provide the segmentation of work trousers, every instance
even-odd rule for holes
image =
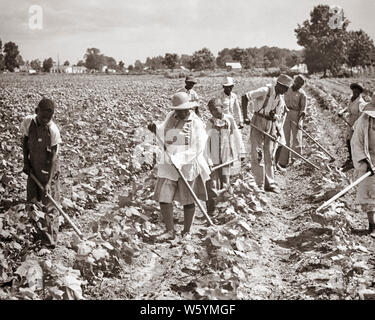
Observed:
[[[286,145],[292,149],[302,155],[302,131],[297,128],[297,125],[291,121],[298,123],[299,111],[290,110],[287,115],[284,124],[283,129],[286,141]],[[289,164],[290,151],[282,147],[281,150],[279,160],[279,164],[285,167]],[[302,127],[302,121],[298,124]]]
[[[267,137],[262,133],[253,127],[250,134],[251,152],[251,170],[254,176],[256,182],[259,187],[269,187],[277,185],[274,179],[273,157],[275,145],[274,141],[273,141]],[[275,123],[270,120],[268,120],[255,114],[251,120],[254,125],[260,129],[275,136]]]

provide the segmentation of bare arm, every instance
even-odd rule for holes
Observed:
[[[23,172],[29,175],[31,168],[31,167],[29,159],[29,153],[28,142],[28,138],[29,137],[25,136],[23,138],[22,148],[23,146],[23,159],[24,163]]]
[[[50,166],[48,171],[49,173],[47,185],[50,186],[55,173],[57,160],[57,145],[56,145],[52,147],[51,148],[51,157]]]

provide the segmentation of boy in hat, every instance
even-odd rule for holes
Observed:
[[[283,95],[293,83],[293,79],[286,75],[282,74],[277,79],[276,84],[269,84],[256,90],[247,92],[242,98],[243,104],[244,114],[247,115],[247,105],[249,101],[254,101],[253,108],[253,115],[251,120],[245,118],[245,123],[252,123],[260,129],[276,137],[280,137],[280,142],[285,142],[282,130],[282,122],[285,111],[285,104]],[[266,191],[279,193],[280,191],[274,179],[273,156],[275,149],[275,142],[274,142],[256,129],[252,128],[250,136],[251,150],[251,168],[256,182],[258,186]],[[264,156],[264,164],[261,163]]]
[[[185,87],[179,90],[178,92],[186,92],[189,96],[189,100],[193,102],[197,102],[198,106],[194,109],[197,115],[199,115],[199,97],[195,90],[193,88],[196,83],[197,85],[197,80],[192,76],[187,76],[185,80]]]
[[[233,130],[234,140],[235,138],[236,144],[240,144],[240,154],[241,158],[245,157],[246,152],[242,136],[240,129],[244,128],[243,127],[243,117],[238,98],[236,94],[232,92],[234,85],[234,81],[232,77],[226,77],[226,81],[222,84],[223,88],[223,92],[219,97],[222,102],[223,106],[223,110],[224,114],[230,115],[234,118],[235,122]],[[237,171],[240,170],[238,166]]]
[[[287,114],[284,123],[283,129],[286,142],[286,145],[294,150],[300,154],[302,154],[302,133],[297,127],[296,123],[302,127],[303,125],[303,120],[306,114],[307,98],[306,94],[302,88],[305,83],[305,79],[301,75],[295,76],[294,82],[291,88],[284,94],[284,98],[287,110]],[[275,160],[281,168],[285,168],[289,163],[290,153],[287,149],[280,147],[281,149],[279,159],[275,159]]]
[[[171,155],[172,161],[165,155],[159,159],[157,178],[153,199],[159,202],[161,212],[166,228],[166,232],[159,236],[157,240],[162,241],[170,240],[175,238],[175,232],[173,218],[173,201],[178,201],[184,208],[184,228],[182,232],[182,237],[189,233],[192,223],[195,211],[195,205],[193,197],[174,166],[181,170],[182,174],[191,186],[198,199],[205,201],[207,200],[207,193],[205,184],[209,177],[210,171],[207,163],[204,157],[204,151],[206,144],[207,136],[204,124],[200,118],[191,110],[197,106],[197,103],[190,101],[187,93],[180,92],[172,96],[172,110],[167,116],[162,125],[158,128],[153,123],[148,126],[148,129],[158,135],[164,143],[166,147],[166,151]]]
[[[349,86],[352,91],[352,95],[349,100],[349,105],[338,113],[341,118],[346,111],[348,114],[348,119],[347,117],[348,126],[346,134],[346,144],[348,148],[349,156],[347,160],[342,167],[344,172],[345,172],[353,168],[353,164],[352,160],[350,140],[351,140],[353,133],[353,126],[356,120],[360,117],[363,106],[365,102],[362,96],[363,90],[363,86],[359,83],[353,83]]]
[[[208,103],[209,110],[212,116],[207,123],[206,126],[208,137],[205,153],[210,168],[230,161],[238,157],[238,152],[233,143],[233,133],[235,122],[232,116],[224,113],[223,111],[224,107],[221,98],[213,98]],[[230,165],[220,168],[211,173],[211,180],[208,181],[207,185],[208,193],[207,210],[209,214],[213,214],[215,207],[215,198],[217,194],[217,190],[227,189],[229,187],[231,170],[231,166]]]
[[[368,171],[372,172],[372,175],[361,182],[358,186],[356,198],[356,204],[360,205],[362,210],[367,213],[369,225],[369,233],[371,237],[375,238],[375,179],[374,173],[375,145],[375,94],[374,94],[371,101],[361,108],[363,113],[354,125],[354,132],[351,141],[351,151],[354,168],[360,177]]]
[[[58,176],[59,170],[57,161],[58,147],[61,142],[60,132],[56,125],[52,120],[55,109],[55,102],[49,99],[43,98],[39,103],[35,115],[26,116],[23,120],[20,128],[23,138],[23,145],[24,165],[23,172],[28,175],[27,184],[27,203],[33,203],[42,202],[45,212],[46,210],[45,221],[48,230],[45,234],[51,246],[54,246],[57,240],[58,224],[58,215],[46,195],[52,191],[52,195],[58,202],[59,194]],[[29,173],[33,173],[45,189],[43,193],[31,177]]]

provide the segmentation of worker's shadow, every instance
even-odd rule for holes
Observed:
[[[328,251],[327,243],[330,239],[332,235],[332,230],[327,228],[310,228],[303,231],[296,235],[289,237],[284,240],[275,240],[273,241],[281,247],[289,249],[292,248],[303,252],[312,250],[316,250],[324,252]]]
[[[369,232],[368,229],[356,229],[352,227],[351,228],[351,233],[354,235],[361,236],[359,237],[368,236]]]

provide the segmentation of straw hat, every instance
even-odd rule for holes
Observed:
[[[225,86],[234,86],[234,82],[232,77],[226,77],[226,82],[221,85]]]
[[[277,83],[278,83],[284,86],[289,88],[291,87],[293,83],[293,79],[290,77],[284,74],[281,74],[277,79]]]
[[[198,106],[198,103],[196,102],[190,101],[190,98],[188,94],[184,92],[180,92],[173,95],[171,101],[172,99],[172,106],[169,108],[176,110],[186,110],[191,109]]]
[[[196,84],[197,82],[197,80],[192,76],[187,76],[185,80],[185,82],[190,82]]]

